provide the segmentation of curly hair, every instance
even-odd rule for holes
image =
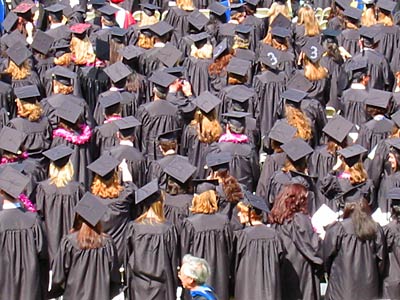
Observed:
[[[284,172],[295,171],[301,172],[305,173],[305,172],[307,168],[307,159],[305,158],[300,159],[296,161],[293,161],[289,158],[287,158],[284,165],[281,170]]]
[[[296,128],[297,128],[296,137],[302,138],[303,140],[307,141],[311,140],[312,136],[312,134],[311,123],[309,119],[302,110],[291,105],[286,104],[285,107],[285,114],[288,124]]]
[[[355,164],[351,167],[349,167],[344,160],[341,169],[343,169],[346,173],[350,174],[350,179],[349,179],[352,185],[359,184],[364,182],[368,179],[368,175],[366,171],[362,162],[360,161]]]
[[[230,50],[230,52],[224,55],[219,57],[208,67],[208,71],[210,75],[221,75],[222,72],[226,67],[229,63],[231,59],[233,56],[233,50]]]
[[[307,201],[308,190],[302,185],[297,183],[295,184],[289,184],[284,186],[276,198],[274,202],[273,208],[268,216],[269,223],[274,224],[284,224],[285,221],[291,221],[293,218],[295,213],[301,213],[308,214]]]
[[[69,162],[60,167],[55,164],[52,162],[49,166],[49,179],[51,184],[56,186],[58,188],[65,187],[73,178],[74,174],[74,170],[73,165],[71,161],[67,161]]]
[[[53,91],[55,94],[59,94],[68,95],[72,93],[74,89],[73,86],[69,86],[65,85],[60,82],[56,80],[53,80]]]
[[[96,174],[93,180],[91,187],[91,191],[93,194],[102,198],[115,198],[119,197],[120,194],[123,189],[119,182],[120,182],[118,174],[115,170],[113,174],[110,179],[106,179]]]
[[[195,44],[193,44],[191,45],[191,49],[190,56],[200,59],[208,59],[212,58],[213,47],[212,46],[210,43],[205,43],[201,48],[197,48]]]
[[[385,26],[394,26],[394,22],[393,17],[391,14],[388,15],[384,13],[381,11],[379,11],[378,14],[377,19],[377,23],[379,24],[383,24]]]
[[[37,121],[41,118],[42,114],[42,109],[39,103],[40,102],[33,103],[27,102],[18,98],[15,100],[17,104],[17,115],[23,118],[27,118],[29,121],[33,122]]]
[[[166,187],[165,191],[170,195],[188,194],[192,194],[193,192],[193,188],[191,182],[191,180],[187,180],[185,183],[181,183],[171,177],[169,177],[167,181]]]
[[[192,0],[177,0],[176,2],[176,6],[181,9],[187,11],[192,11],[196,8],[195,7]]]
[[[250,43],[249,39],[245,39],[240,37],[237,35],[235,35],[233,40],[233,44],[232,49],[249,49]]]
[[[376,222],[372,219],[371,215],[371,211],[367,201],[363,198],[361,201],[349,203],[346,203],[343,214],[343,219],[347,219],[347,218],[351,217],[353,224],[355,233],[358,238],[363,241],[368,240],[372,240],[376,239],[378,226]]]
[[[204,143],[210,144],[214,142],[218,141],[222,133],[222,128],[218,120],[217,113],[215,109],[206,114],[199,109],[197,109],[194,116],[194,119],[191,121],[190,126],[195,127],[197,131],[199,140]]]
[[[229,173],[226,169],[222,171],[217,171],[213,174],[215,178],[217,178],[221,181],[222,185],[222,188],[227,200],[232,203],[236,203],[243,199],[244,197],[241,187],[237,179],[231,175]]]
[[[56,65],[65,66],[69,65],[72,61],[71,53],[64,53],[64,54],[57,58],[55,56],[54,60],[54,64]]]
[[[27,60],[23,62],[24,63],[20,66],[16,65],[12,60],[9,60],[9,62],[8,67],[3,71],[6,73],[10,74],[13,80],[21,80],[27,78],[31,73],[31,68],[29,63]]]
[[[195,214],[199,213],[206,214],[213,214],[217,212],[218,211],[217,196],[216,192],[213,190],[209,190],[199,194],[200,195],[195,194],[192,201],[192,205],[190,209],[191,212]]]
[[[319,35],[320,31],[318,24],[318,22],[316,19],[314,10],[309,6],[304,6],[299,9],[298,13],[298,17],[297,24],[300,25],[304,25],[305,35],[306,36],[315,36]]]
[[[154,45],[155,42],[153,37],[149,37],[143,34],[140,34],[137,42],[137,46],[142,48],[145,49],[151,49],[155,46]]]
[[[76,37],[72,37],[70,45],[71,51],[71,56],[74,63],[78,65],[85,65],[89,63],[94,63],[95,59],[95,55],[94,52],[93,47],[88,37],[83,38],[85,39],[80,39]]]

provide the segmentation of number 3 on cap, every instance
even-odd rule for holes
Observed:
[[[271,65],[273,65],[273,66],[277,64],[277,62],[278,62],[276,57],[274,53],[270,52],[268,53],[267,54],[268,57],[271,61]]]

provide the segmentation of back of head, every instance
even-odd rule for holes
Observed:
[[[374,240],[377,235],[377,224],[372,218],[370,209],[366,200],[362,199],[361,201],[356,202],[346,203],[343,215],[343,219],[351,217],[354,227],[354,231],[358,238],[364,241],[367,240]]]
[[[189,254],[186,254],[183,258],[183,263],[181,271],[182,272],[187,276],[191,278],[195,281],[197,285],[201,285],[205,283],[209,277],[211,273],[210,271],[210,267],[206,260],[205,260],[201,258],[195,257]]]

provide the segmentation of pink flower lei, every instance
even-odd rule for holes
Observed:
[[[35,206],[25,194],[20,194],[18,198],[22,203],[24,207],[27,211],[33,212],[37,212],[37,210]]]
[[[90,139],[92,135],[92,131],[88,125],[84,124],[79,126],[81,130],[82,133],[79,135],[77,135],[72,132],[62,128],[58,128],[53,131],[53,138],[56,137],[61,137],[67,141],[77,145],[82,145],[88,142]]]
[[[24,160],[28,158],[28,154],[25,150],[25,152],[23,152],[17,156],[13,158],[10,158],[2,157],[0,161],[0,165],[6,164],[8,163],[12,163],[17,161]]]

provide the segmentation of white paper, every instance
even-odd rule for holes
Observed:
[[[312,224],[318,234],[320,234],[321,238],[323,238],[325,233],[324,228],[326,226],[338,220],[338,214],[331,209],[325,204],[323,204],[314,214],[311,219]]]
[[[372,215],[373,220],[378,223],[382,226],[383,226],[387,225],[390,221],[390,213],[383,213],[379,207]]]

